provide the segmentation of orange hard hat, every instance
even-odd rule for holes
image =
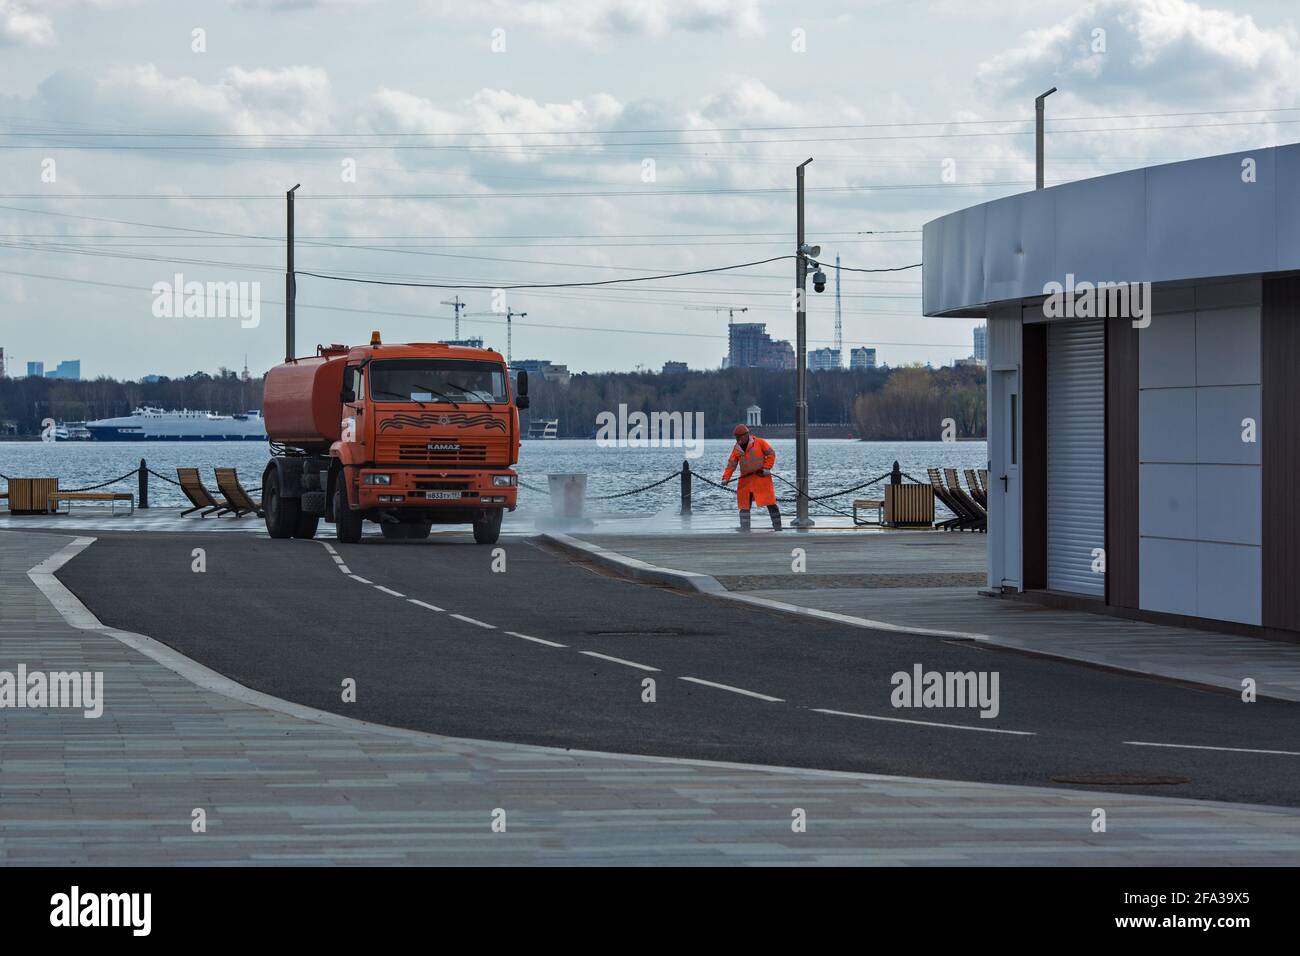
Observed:
[[[742,424],[738,424],[735,428],[733,434],[737,437],[748,433],[749,431],[746,425]]]

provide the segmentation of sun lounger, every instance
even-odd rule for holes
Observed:
[[[942,528],[946,530],[961,529],[975,521],[975,516],[967,511],[962,505],[948,490],[943,484],[937,467],[927,469],[934,496],[947,507],[954,517],[936,523],[936,527]]]
[[[254,501],[246,490],[241,485],[238,478],[236,468],[214,468],[214,471],[219,490],[237,518],[247,514],[255,514],[259,517],[264,517],[260,502]]]
[[[975,517],[975,520],[968,525],[972,530],[987,531],[987,512],[962,487],[955,468],[946,468],[944,472],[949,492],[957,499],[967,512]]]
[[[964,473],[965,474],[966,482],[972,496],[979,505],[987,511],[988,507],[987,490],[980,481],[974,469],[966,469]]]
[[[178,468],[177,475],[182,490],[193,506],[181,513],[182,517],[200,511],[200,518],[216,512],[218,516],[232,509],[228,505],[218,502],[202,482],[197,468]]]

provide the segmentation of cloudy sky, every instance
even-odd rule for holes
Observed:
[[[283,358],[284,189],[297,183],[298,270],[350,277],[464,286],[462,331],[505,351],[505,320],[493,311],[492,286],[582,282],[700,270],[787,255],[794,245],[793,167],[808,157],[808,238],[852,268],[887,268],[920,262],[920,226],[947,211],[1033,187],[1032,97],[1049,87],[1048,182],[1300,139],[1300,9],[1293,1],[991,0],[768,2],[764,0],[170,0],[0,0],[0,343],[18,375],[29,360],[82,359],[83,376],[133,377],[248,365],[258,373]],[[793,340],[790,260],[728,272],[639,283],[510,292],[514,358],[548,358],[580,370],[654,368],[671,359],[717,368],[725,351],[727,306]],[[301,276],[298,291],[298,352],[322,342],[359,342],[377,327],[392,342],[450,338],[453,289],[368,285]],[[844,345],[876,345],[881,361],[947,363],[970,352],[972,322],[921,318],[919,270],[842,275]],[[260,282],[262,321],[155,316],[153,287],[181,273],[187,282]],[[810,302],[809,347],[832,344],[834,285]]]

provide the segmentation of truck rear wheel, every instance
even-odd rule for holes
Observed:
[[[494,509],[483,518],[474,521],[473,530],[475,542],[479,544],[494,544],[498,541],[501,528],[503,513],[502,509]]]
[[[281,495],[279,471],[273,468],[266,474],[262,491],[263,509],[267,530],[272,539],[287,539],[294,535],[299,526],[300,516],[300,500],[295,498],[286,498]]]
[[[357,543],[361,540],[362,532],[362,526],[364,519],[360,512],[351,510],[348,505],[346,493],[346,481],[341,474],[338,480],[335,499],[335,517],[336,539],[342,543]]]

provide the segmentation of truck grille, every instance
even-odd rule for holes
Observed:
[[[452,439],[429,439],[415,442],[381,438],[377,442],[377,460],[381,463],[406,463],[413,462],[435,464],[464,465],[507,464],[509,460],[508,438],[459,442]]]
[[[414,485],[417,490],[469,490],[471,486],[470,480],[453,480],[431,479],[425,476],[417,475]]]

